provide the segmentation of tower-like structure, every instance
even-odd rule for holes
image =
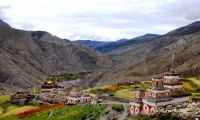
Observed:
[[[130,104],[130,114],[132,115],[136,114],[135,115],[139,114],[142,110],[143,102],[142,104],[142,99],[145,95],[145,90],[140,88],[139,88],[135,90],[135,98],[132,103],[131,101]]]
[[[138,88],[135,92],[135,98],[132,103],[131,101],[130,104],[130,111],[131,115],[143,114],[150,115],[154,114],[157,112],[163,111],[173,106],[174,105],[186,103],[189,101],[189,95],[185,93],[184,92],[182,89],[182,85],[183,84],[179,83],[179,74],[177,74],[171,71],[171,73],[164,76],[164,78],[152,78],[152,83],[151,87],[147,88],[146,91],[139,89]],[[144,93],[145,91],[145,95],[144,97]]]
[[[175,92],[182,91],[182,83],[179,82],[179,80],[180,78],[178,73],[176,73],[171,69],[169,74],[164,75],[164,83],[163,81],[164,87],[169,88],[171,92]]]
[[[143,113],[146,114],[153,114],[157,112],[158,110],[162,110],[166,103],[172,99],[169,97],[170,91],[169,89],[164,87],[163,84],[163,78],[152,78],[152,86],[147,89],[146,90],[146,94],[143,100]]]

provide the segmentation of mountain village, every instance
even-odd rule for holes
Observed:
[[[200,23],[199,8],[200,1],[194,0],[187,1],[173,0],[160,1],[150,0],[122,0],[97,0],[93,1],[89,0],[84,1],[80,0],[70,1],[54,1],[18,0],[14,1],[8,0],[0,0],[0,120],[200,120]]]
[[[67,105],[89,104],[93,105],[110,104],[116,104],[123,105],[127,110],[122,112],[125,118],[116,118],[119,119],[123,119],[128,118],[132,116],[145,115],[149,116],[156,115],[160,115],[164,116],[166,114],[173,114],[177,117],[182,119],[200,118],[199,105],[200,107],[200,98],[193,98],[191,102],[190,98],[191,94],[190,93],[186,93],[183,87],[183,83],[179,82],[180,78],[178,73],[177,73],[171,69],[170,72],[162,77],[152,78],[150,87],[142,88],[135,86],[141,83],[134,82],[135,84],[133,83],[135,91],[132,98],[128,101],[123,101],[123,99],[111,99],[114,97],[106,93],[91,96],[91,91],[86,91],[82,90],[80,84],[75,82],[70,86],[66,87],[59,84],[59,82],[55,81],[48,80],[41,85],[40,89],[41,93],[37,95],[35,89],[33,90],[33,94],[29,94],[29,91],[18,91],[14,94],[12,94],[9,100],[11,104],[17,104],[23,106],[29,103],[29,101],[33,101],[45,105],[62,104],[67,107]],[[27,112],[23,113],[24,114]]]

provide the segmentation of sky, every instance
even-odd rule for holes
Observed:
[[[155,34],[165,34],[170,31],[175,29],[189,24],[196,21],[200,21],[200,0],[0,0],[0,18],[12,26],[13,28],[27,30],[29,31],[34,30],[34,31],[38,30],[47,31],[52,34],[64,39],[75,40],[80,40],[78,39],[87,40],[112,41],[127,38],[127,39],[132,38],[143,35],[148,33]]]

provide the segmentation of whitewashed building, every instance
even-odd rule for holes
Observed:
[[[82,103],[91,102],[91,96],[87,95],[89,94],[83,93],[81,92],[78,85],[75,85],[71,92],[70,93],[67,98],[68,98],[67,103],[70,104],[78,104]]]
[[[147,88],[146,90],[142,89],[136,89],[135,92],[135,99],[131,102],[130,103],[130,114],[133,115],[142,114],[151,115],[157,113],[155,112],[163,111],[173,106],[174,105],[186,103],[189,101],[189,94],[186,94],[183,90],[182,85],[179,81],[179,74],[174,73],[174,71],[171,71],[170,74],[165,75],[164,78],[152,78],[152,83],[151,87]]]

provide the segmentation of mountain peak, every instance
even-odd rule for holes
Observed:
[[[0,25],[4,26],[5,27],[11,28],[11,26],[7,23],[0,19]]]

